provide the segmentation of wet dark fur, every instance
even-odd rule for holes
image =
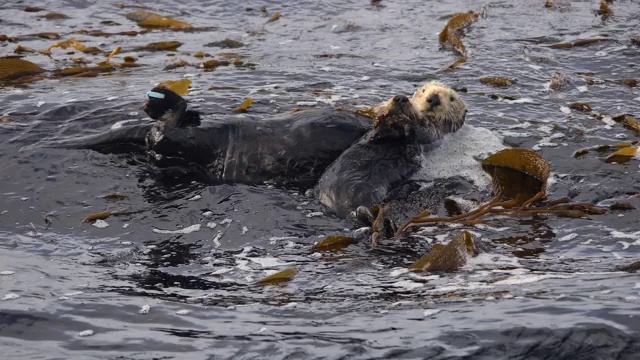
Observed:
[[[274,117],[269,119],[241,118],[229,118],[201,121],[198,113],[187,109],[187,103],[183,98],[167,89],[154,87],[153,91],[165,94],[165,99],[149,98],[144,109],[156,123],[125,127],[94,136],[57,142],[54,146],[68,148],[85,148],[107,153],[121,153],[131,151],[147,151],[156,165],[190,167],[205,175],[212,181],[254,183],[270,182],[306,188],[313,187],[324,171],[338,156],[371,128],[371,122],[368,118],[348,112],[329,109],[303,111]]]
[[[360,205],[369,207],[384,200],[391,190],[406,182],[420,167],[419,157],[424,145],[434,144],[437,139],[421,125],[419,119],[412,116],[413,109],[408,101],[395,101],[405,97],[400,97],[388,104],[388,109],[376,120],[374,128],[341,155],[325,172],[318,183],[317,191],[320,201],[339,216],[345,217]]]

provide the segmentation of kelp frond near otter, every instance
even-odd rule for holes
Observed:
[[[478,240],[468,231],[464,230],[458,234],[445,245],[439,244],[434,244],[432,250],[427,253],[414,263],[407,268],[411,271],[424,271],[428,272],[433,271],[454,271],[467,264],[469,257],[477,256],[480,251],[477,244]]]
[[[446,218],[432,217],[430,212],[426,211],[413,217],[398,229],[396,236],[400,236],[407,228],[440,222],[448,222],[464,224],[473,224],[478,222],[480,217],[489,214],[519,215],[554,214],[576,217],[583,217],[593,214],[603,214],[606,210],[589,203],[571,203],[566,199],[541,203],[546,196],[547,183],[550,172],[549,164],[538,154],[531,150],[510,148],[502,150],[488,157],[481,162],[482,169],[492,177],[492,189],[494,196],[492,200],[469,212]]]
[[[180,79],[178,80],[168,80],[160,82],[155,86],[166,88],[181,96],[183,96],[187,94],[189,90],[189,86],[191,85],[192,81],[189,79]]]
[[[297,267],[291,267],[264,278],[258,281],[257,284],[262,285],[275,285],[290,281],[298,272]]]
[[[451,46],[460,56],[460,58],[447,66],[443,70],[449,70],[454,69],[467,61],[467,51],[461,39],[462,31],[465,28],[482,17],[486,17],[486,8],[482,8],[479,12],[469,11],[465,13],[459,13],[452,16],[438,36],[439,42],[444,46]]]

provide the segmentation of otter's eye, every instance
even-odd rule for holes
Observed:
[[[452,96],[450,98],[451,103],[452,102],[456,99]]]

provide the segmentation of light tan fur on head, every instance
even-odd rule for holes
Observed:
[[[441,82],[433,81],[423,85],[415,92],[410,100],[414,107],[426,120],[430,124],[443,133],[455,132],[464,124],[466,112],[467,112],[465,104],[455,91]]]

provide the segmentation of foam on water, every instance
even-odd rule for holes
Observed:
[[[505,148],[500,138],[490,130],[469,125],[465,125],[456,132],[443,137],[439,146],[422,155],[422,165],[420,170],[413,178],[427,181],[439,178],[447,178],[457,176],[461,176],[473,182],[476,187],[483,188],[489,187],[490,179],[482,170],[478,160]]]

